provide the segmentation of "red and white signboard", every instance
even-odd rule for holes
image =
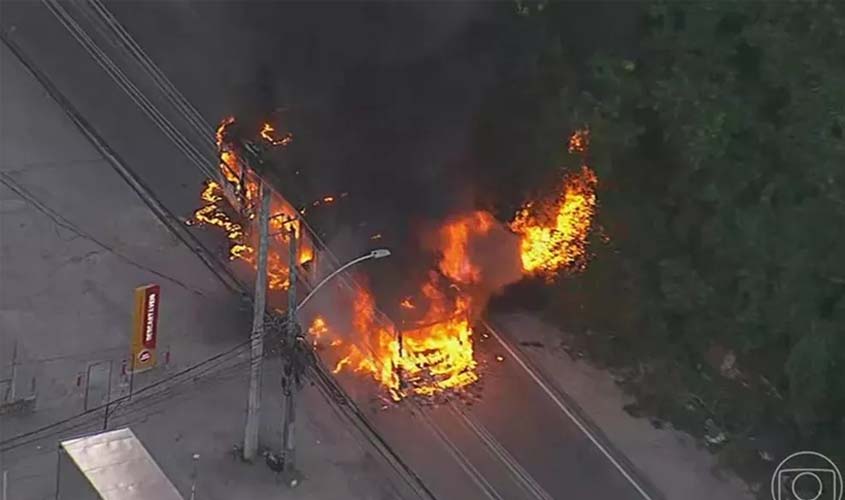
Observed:
[[[135,310],[132,339],[132,371],[140,371],[155,366],[156,360],[157,329],[160,303],[160,289],[158,285],[153,284],[135,288]]]

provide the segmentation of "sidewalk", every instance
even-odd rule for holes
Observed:
[[[135,384],[157,380],[243,341],[249,330],[249,314],[193,254],[176,240],[82,135],[5,46],[0,46],[0,259],[0,380],[9,376],[13,345],[18,344],[18,394],[27,392],[33,377],[37,385],[37,405],[33,415],[0,417],[0,441],[83,411],[86,371],[93,362],[112,362],[112,398],[127,391],[121,384],[120,366],[128,351],[134,287],[149,283],[160,284],[162,292],[158,340],[171,361]],[[231,366],[175,389],[164,397],[115,412],[109,423],[111,429],[128,423],[186,498],[190,488],[191,454],[200,453],[199,498],[217,500],[285,497],[308,499],[337,498],[360,499],[396,498],[390,483],[359,442],[311,387],[304,390],[298,423],[299,467],[307,477],[299,488],[289,493],[275,483],[273,474],[261,463],[252,466],[234,461],[228,451],[242,440],[248,367],[231,362]],[[56,442],[75,433],[71,431],[0,454],[0,470],[8,470],[10,500],[50,499],[55,487]],[[279,440],[279,367],[272,362],[265,365],[262,443],[277,449]],[[94,430],[102,424],[99,417],[83,429]]]

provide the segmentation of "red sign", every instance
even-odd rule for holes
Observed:
[[[144,303],[142,316],[144,328],[142,342],[142,346],[153,350],[156,346],[160,288],[158,285],[152,285],[144,289]]]
[[[140,371],[155,366],[156,362],[157,328],[160,304],[160,287],[152,284],[135,288],[135,311],[132,338],[132,371]]]

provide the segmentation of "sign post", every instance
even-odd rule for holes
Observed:
[[[156,362],[157,327],[158,322],[160,299],[160,289],[159,285],[150,284],[136,288],[135,293],[135,309],[131,348],[131,372],[135,373],[145,371],[155,366]]]

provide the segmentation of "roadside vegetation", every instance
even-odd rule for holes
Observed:
[[[573,8],[567,3],[519,4],[513,27],[526,42],[513,71],[504,72],[482,107],[477,130],[478,178],[484,202],[506,215],[526,197],[552,185],[561,168],[576,166],[566,152],[565,137],[576,127],[590,130],[590,165],[598,173],[600,211],[589,269],[551,285],[527,282],[497,304],[537,304],[571,336],[563,340],[569,349],[613,370],[619,382],[637,398],[628,411],[694,434],[766,496],[770,471],[788,451],[815,449],[845,467],[845,92],[845,4],[809,2],[673,2],[636,5],[620,43],[575,50],[570,42]],[[618,36],[596,24],[592,37]]]

